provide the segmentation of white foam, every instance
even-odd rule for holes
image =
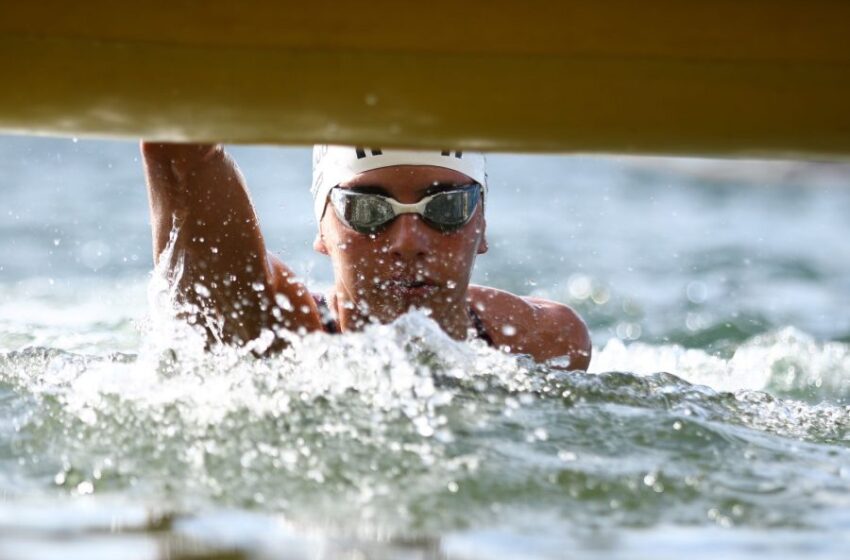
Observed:
[[[760,390],[775,392],[813,391],[827,397],[838,397],[850,395],[850,344],[830,341],[817,341],[811,336],[793,327],[788,327],[758,336],[740,345],[728,360],[698,349],[689,349],[676,345],[652,345],[644,343],[625,344],[618,339],[611,339],[601,350],[594,352],[590,372],[623,371],[646,375],[661,371],[672,373],[690,382],[705,385],[721,391]]]

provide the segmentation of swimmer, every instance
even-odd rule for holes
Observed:
[[[384,150],[337,146],[314,147],[312,192],[318,229],[313,248],[332,259],[335,285],[327,295],[314,295],[276,256],[269,254],[243,177],[220,145],[141,143],[147,179],[155,260],[158,264],[170,242],[173,247],[167,273],[181,300],[199,311],[186,319],[203,327],[214,342],[244,344],[257,338],[264,330],[337,333],[358,330],[371,323],[388,323],[412,308],[428,309],[431,317],[449,336],[462,341],[477,336],[492,346],[530,355],[538,361],[568,357],[570,369],[586,370],[590,359],[591,346],[588,330],[578,315],[566,305],[535,297],[521,297],[501,290],[469,284],[476,255],[487,252],[485,209],[488,196],[484,154],[464,152]],[[269,350],[274,351],[286,343],[278,336]]]

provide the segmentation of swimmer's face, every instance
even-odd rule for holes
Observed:
[[[444,233],[432,227],[417,214],[401,214],[375,234],[358,233],[340,221],[330,204],[326,208],[314,246],[320,252],[330,256],[334,270],[337,294],[347,303],[354,305],[359,312],[381,322],[389,322],[412,307],[431,309],[437,317],[461,306],[465,310],[465,296],[476,254],[486,252],[485,227],[483,205],[480,201],[471,220],[457,231]],[[368,171],[339,186],[348,189],[376,189],[402,203],[415,203],[430,194],[474,182],[468,176],[456,171],[434,166],[401,165]]]

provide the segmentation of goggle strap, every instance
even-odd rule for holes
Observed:
[[[438,194],[431,195],[422,199],[416,203],[401,203],[390,197],[383,197],[385,201],[392,207],[394,212],[396,215],[413,213],[422,215],[427,205],[427,204],[437,196],[445,193],[436,193]]]

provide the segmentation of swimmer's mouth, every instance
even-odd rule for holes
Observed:
[[[422,280],[420,279],[414,279],[396,278],[389,281],[389,286],[405,290],[427,290],[436,289],[438,285],[427,279]]]

